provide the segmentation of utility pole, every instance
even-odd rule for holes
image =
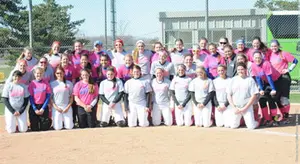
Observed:
[[[209,32],[209,26],[208,13],[209,13],[208,0],[205,0],[206,11],[205,18],[206,27],[205,30],[205,36],[208,41],[209,39],[209,34],[208,36]]]
[[[33,41],[32,28],[32,0],[29,0],[29,13],[28,11],[29,15],[29,45],[32,49],[33,45]]]
[[[104,8],[105,15],[104,13],[105,23],[105,48],[107,51],[107,44],[108,46],[107,39],[107,0],[104,0],[104,6],[105,10]]]
[[[112,18],[111,23],[112,27],[111,32],[112,30],[112,44],[116,39],[116,35],[115,37],[116,33],[116,15],[115,4],[115,0],[111,0],[111,10]]]

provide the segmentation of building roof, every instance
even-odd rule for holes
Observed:
[[[210,10],[209,13],[209,17],[214,17],[231,16],[237,16],[264,15],[268,14],[269,10],[265,9],[237,9],[235,10]],[[170,18],[182,18],[201,17],[205,17],[206,11],[179,11],[177,12],[159,12],[159,18],[160,20]]]

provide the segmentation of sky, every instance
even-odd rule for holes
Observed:
[[[147,37],[152,38],[161,36],[161,22],[159,22],[159,12],[194,11],[205,11],[205,0],[116,0],[116,17],[117,23],[116,27],[117,31],[117,36],[120,32],[126,35],[131,35],[139,37]],[[57,3],[61,5],[72,5],[74,8],[69,11],[72,20],[78,20],[85,19],[85,21],[79,28],[78,36],[84,37],[85,36],[100,36],[105,34],[104,7],[104,0],[56,0]],[[256,0],[231,0],[227,1],[223,0],[209,0],[209,10],[227,10],[230,12],[231,9],[252,9]],[[111,35],[111,23],[110,0],[107,0],[107,9],[108,35]],[[42,0],[32,0],[33,6],[44,1]],[[29,0],[23,0],[23,4],[27,5]]]

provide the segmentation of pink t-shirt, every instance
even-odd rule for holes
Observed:
[[[91,51],[89,55],[89,62],[93,65],[91,66],[98,67],[100,66],[100,60],[102,55],[106,55],[108,54],[104,51],[99,52]],[[109,65],[111,65],[111,60],[109,57]]]
[[[158,53],[154,53],[151,58],[151,64],[154,62],[159,60],[159,54]],[[170,62],[171,62],[171,59],[169,55],[168,55],[166,60]]]
[[[130,69],[131,68],[127,68],[125,65],[121,65],[118,70],[117,77],[123,81],[124,82],[125,82],[131,78]]]
[[[74,51],[72,56],[71,57],[70,61],[72,62],[75,68],[79,65],[80,65],[80,59],[82,54],[87,54],[88,55],[91,53],[87,50],[83,50],[79,53],[78,53]]]
[[[294,62],[292,61],[296,58],[293,55],[287,52],[281,51],[282,52],[273,53],[271,54],[270,59],[271,64],[279,73],[283,74],[283,69],[287,69],[288,67],[288,63],[290,62]]]
[[[243,54],[247,55],[250,49],[248,48],[244,48],[244,50],[242,51],[237,50],[239,49],[235,49],[234,52],[236,54]]]
[[[28,88],[30,95],[33,96],[34,100],[34,103],[37,104],[43,104],[46,98],[46,94],[48,93],[51,94],[51,89],[49,83],[46,82],[42,80],[40,81],[33,80],[29,85]]]
[[[75,78],[79,78],[80,76],[80,72],[83,68],[84,67],[80,64],[76,67],[75,68]],[[90,72],[91,70],[91,76],[94,78],[98,78],[99,77],[97,72],[97,68],[96,68],[93,66],[92,65]]]
[[[68,65],[64,68],[63,68],[65,72],[65,76],[66,80],[68,80],[72,82],[73,79],[76,79],[76,71],[74,67],[72,67],[74,66],[70,64]]]
[[[224,50],[220,47],[219,48],[218,46],[217,51],[222,57],[226,57],[225,56]]]
[[[209,71],[212,75],[214,77],[218,76],[217,69],[218,65],[222,64],[225,65],[225,61],[224,56],[223,58],[220,54],[216,56],[214,55],[208,55],[205,59],[203,65],[205,68],[209,68]]]
[[[254,57],[253,54],[255,51],[259,51],[262,52],[259,50],[255,50],[257,49],[250,48],[246,54],[247,58],[248,56],[248,61],[254,62],[252,61],[254,61]],[[270,56],[272,52],[272,50],[268,48],[266,52],[262,54],[264,55],[263,56],[264,60],[269,61],[270,60]]]
[[[272,66],[269,61],[263,61],[263,63],[259,65],[258,65],[254,63],[252,63],[252,76],[257,76],[261,77],[262,80],[266,82],[268,82],[267,77],[265,76],[271,75],[273,81],[275,81],[280,77],[280,73],[276,70]]]
[[[80,81],[76,83],[73,90],[73,95],[78,97],[84,104],[89,105],[90,105],[92,101],[96,98],[97,98],[98,94],[98,86],[95,82],[94,87],[94,93],[90,94],[89,92],[88,85],[90,84],[86,83],[82,82],[84,81]]]

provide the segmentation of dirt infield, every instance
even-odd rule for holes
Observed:
[[[251,131],[242,128],[238,129],[213,128],[179,127],[166,127],[162,126],[158,127],[140,128],[107,128],[81,129],[57,131],[20,133],[14,134],[7,134],[4,130],[4,118],[0,116],[0,163],[11,164],[28,163],[32,164],[39,163],[61,163],[65,164],[84,163],[90,164],[95,163],[119,163],[124,164],[128,163],[139,164],[173,164],[177,163],[184,164],[207,163],[247,163],[251,164],[258,163],[295,163],[295,150],[296,146],[295,141],[295,126],[291,125],[286,127],[267,128],[263,128]],[[292,107],[293,114],[296,108],[300,109],[300,105]]]

